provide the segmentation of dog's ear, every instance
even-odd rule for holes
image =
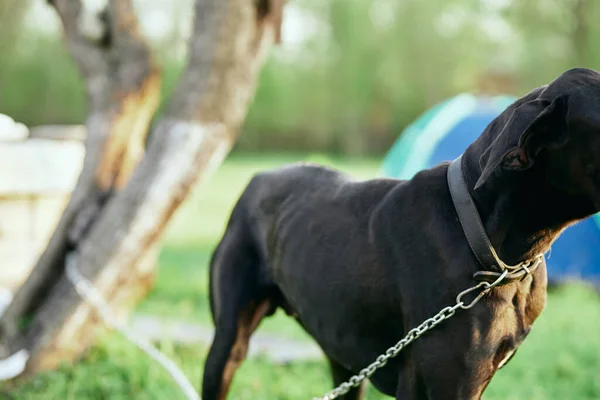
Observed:
[[[563,95],[556,98],[542,111],[525,131],[519,141],[519,148],[523,149],[526,154],[531,166],[535,158],[543,148],[555,149],[564,145],[567,141],[569,136],[568,113],[568,96]]]
[[[522,171],[531,168],[537,155],[545,148],[550,149],[559,148],[567,142],[569,136],[568,115],[568,97],[564,95],[556,98],[551,102],[544,100],[534,100],[530,104],[536,103],[538,107],[542,109],[532,122],[526,128],[520,137],[518,145],[505,153],[495,161],[489,159],[482,171],[481,175],[475,185],[475,189],[479,188],[487,181],[497,168],[512,171]]]

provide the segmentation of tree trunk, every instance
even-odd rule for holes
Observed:
[[[77,23],[81,6],[78,0],[54,0],[54,5],[62,20],[67,44],[87,83],[91,112],[87,122],[86,158],[81,176],[56,231],[29,278],[19,290],[1,322],[1,342],[10,354],[24,346],[33,354],[28,364],[28,372],[54,367],[58,362],[78,356],[93,341],[98,325],[93,310],[83,303],[64,274],[66,254],[74,252],[82,274],[94,282],[115,309],[126,311],[144,295],[151,285],[154,259],[159,240],[169,219],[191,190],[193,184],[220,164],[234,143],[237,131],[244,119],[253,93],[265,50],[277,39],[283,4],[283,0],[196,0],[193,36],[189,45],[189,59],[165,115],[155,126],[144,156],[143,149],[148,126],[158,104],[160,80],[146,44],[139,31],[131,0],[111,0],[108,15],[108,32],[92,44],[79,32]],[[25,316],[29,322],[25,328],[19,326]]]

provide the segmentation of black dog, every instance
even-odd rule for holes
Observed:
[[[338,385],[369,364],[414,327],[454,302],[458,293],[476,284],[472,276],[483,268],[468,243],[451,196],[447,180],[448,163],[421,172],[409,181],[382,179],[357,182],[331,169],[308,165],[292,166],[260,174],[252,179],[234,209],[223,238],[213,256],[210,272],[211,307],[217,331],[205,367],[202,394],[204,400],[224,399],[237,366],[245,357],[249,337],[263,318],[281,307],[316,339],[330,362],[334,383]],[[462,156],[462,171],[468,190],[491,242],[501,259],[508,264],[517,264],[543,253],[567,226],[600,210],[600,74],[583,68],[567,71],[549,85],[536,89],[517,101],[491,123]],[[381,392],[399,399],[479,399],[496,371],[511,357],[542,310],[546,300],[546,271],[544,263],[530,275],[492,290],[470,310],[462,310],[421,337],[369,379]],[[343,399],[359,399],[361,388],[351,390]]]

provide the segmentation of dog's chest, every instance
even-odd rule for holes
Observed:
[[[535,285],[531,282],[521,283],[517,287],[504,289],[503,295],[496,298],[492,305],[493,315],[492,322],[483,338],[488,348],[494,370],[501,368],[507,364],[530,332],[532,325],[543,309],[546,299],[545,285]]]

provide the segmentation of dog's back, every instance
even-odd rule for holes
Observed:
[[[250,258],[254,259],[254,264],[260,265],[263,286],[271,277],[265,276],[265,272],[277,267],[278,255],[273,253],[289,238],[308,238],[313,242],[316,235],[328,235],[328,228],[322,229],[328,220],[336,220],[330,227],[339,231],[346,241],[350,232],[339,230],[344,221],[354,229],[365,229],[372,211],[388,192],[401,182],[397,180],[383,179],[359,181],[339,171],[318,165],[306,163],[297,163],[257,174],[248,184],[234,208],[225,233],[213,256],[211,263],[211,286],[219,287],[219,283],[214,271],[221,266],[221,257],[230,252],[240,253],[242,248],[246,250],[246,259]],[[218,313],[218,307],[214,308],[215,298],[211,296],[213,316]],[[306,229],[305,234],[298,235],[298,230]],[[269,259],[272,265],[265,265]],[[333,240],[325,237],[322,240]]]

